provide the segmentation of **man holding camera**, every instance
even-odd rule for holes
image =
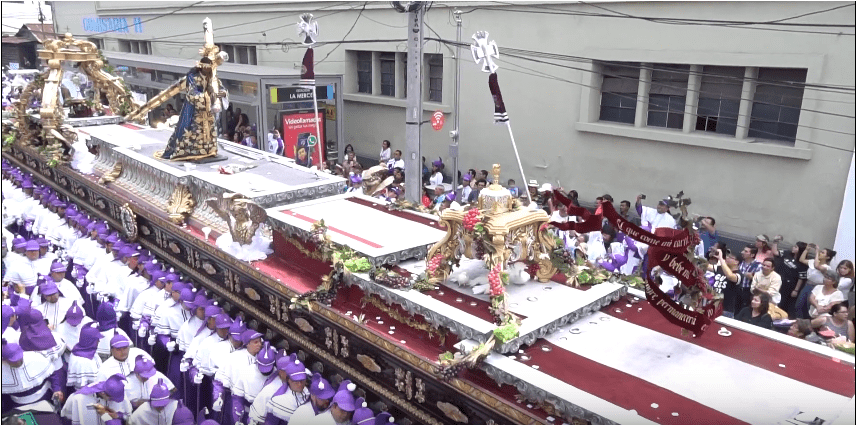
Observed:
[[[642,201],[646,198],[642,193],[636,197],[635,208],[641,219],[641,222],[644,227],[648,226],[653,231],[658,228],[676,228],[676,223],[675,219],[669,212],[670,207],[667,200],[660,200],[657,205],[656,209],[648,207],[642,205]]]

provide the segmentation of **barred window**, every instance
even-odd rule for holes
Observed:
[[[599,120],[623,123],[634,124],[640,73],[640,63],[627,63],[619,65],[604,65],[602,71],[602,93]]]
[[[372,94],[372,56],[371,52],[357,52],[357,66],[358,88],[358,92]]]

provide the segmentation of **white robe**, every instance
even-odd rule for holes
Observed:
[[[256,366],[256,359],[247,350],[242,348],[231,352],[223,352],[219,350],[212,352],[212,361],[213,368],[216,372],[214,378],[220,382],[224,388],[231,389],[240,376],[245,373],[245,367],[250,366],[258,372]],[[225,341],[225,345],[222,343],[217,346],[227,346],[232,347],[231,342]]]
[[[135,321],[139,321],[142,317],[144,313],[144,308],[147,300],[151,297],[156,293],[162,291],[158,289],[155,285],[152,285],[141,291],[134,300],[129,311],[131,318]]]
[[[33,308],[41,312],[47,321],[49,326],[56,330],[61,322],[64,320],[67,313],[73,302],[69,299],[64,297],[59,297],[56,303],[52,303],[46,302],[35,305]]]
[[[126,419],[130,416],[132,409],[130,402],[126,399],[121,402],[106,401],[98,397],[94,394],[85,394],[75,393],[68,397],[62,409],[61,414],[62,417],[70,419],[72,425],[104,425],[105,423],[95,409],[87,407],[92,404],[99,404],[123,414]]]
[[[642,211],[641,220],[642,224],[651,226],[652,232],[658,228],[675,228],[676,222],[674,218],[668,213],[658,213],[656,209],[650,207],[642,206]]]
[[[129,425],[173,425],[173,416],[178,407],[178,401],[172,399],[160,412],[153,407],[147,401],[137,408],[128,420]]]
[[[140,275],[129,270],[129,274],[123,278],[124,284],[123,283],[124,292],[119,296],[116,308],[116,312],[130,312],[134,302],[144,290],[150,286],[148,280]]]
[[[297,408],[289,420],[289,424],[302,425],[337,425],[331,413],[329,408],[326,410],[316,415],[313,407],[311,403],[306,403]]]
[[[7,270],[4,279],[9,282],[22,284],[27,287],[34,287],[37,283],[37,275],[36,273],[38,265],[37,261],[31,261],[27,258],[22,256],[18,261],[14,261],[7,265]]]
[[[198,351],[202,343],[204,342],[213,335],[216,335],[215,331],[205,328],[196,335],[196,330],[189,330],[188,334],[194,336],[190,342],[185,350],[185,353],[182,360],[188,359],[192,361],[195,361],[196,354]],[[200,320],[200,328],[202,325],[202,320]]]
[[[139,348],[131,347],[129,351],[129,354],[125,361],[120,362],[113,357],[111,357],[104,362],[99,370],[97,378],[98,382],[103,381],[115,374],[119,373],[126,377],[133,374],[134,369],[137,356],[142,355],[154,363],[154,361],[150,355]]]
[[[251,405],[264,386],[265,382],[269,377],[262,374],[255,363],[251,365],[246,365],[233,369],[238,371],[238,375],[234,375],[231,389],[234,396],[243,397]],[[276,371],[272,371],[271,374],[277,374]]]
[[[309,413],[300,414],[301,418],[309,415],[314,416],[314,412],[310,402],[310,395],[309,390],[306,386],[301,393],[297,393],[288,388],[285,393],[271,398],[267,405],[265,414],[270,413],[282,420],[294,424],[301,424],[296,417],[292,422],[293,415],[298,414],[298,410],[305,406],[309,409]],[[278,384],[272,392],[273,395],[283,384],[280,380],[276,380],[271,384]]]
[[[273,379],[273,381],[262,387],[250,405],[248,413],[248,419],[250,424],[263,424],[268,413],[267,408],[274,393],[282,386],[287,384],[285,383],[277,377]],[[276,370],[271,374],[277,374]]]
[[[203,321],[194,315],[192,315],[179,329],[176,339],[179,350],[187,352],[196,335],[197,330],[203,325]]]
[[[21,334],[19,330],[16,330],[9,326],[2,334],[2,339],[6,340],[7,343],[14,343],[19,344],[19,339]]]
[[[20,367],[14,368],[10,366],[7,362],[2,362],[2,393],[10,395],[11,399],[17,404],[29,404],[39,400],[50,390],[50,376],[55,372],[55,367],[51,360],[40,352],[24,351],[23,357],[23,363]],[[21,397],[14,395],[25,391],[29,391],[41,387],[42,391],[37,391],[26,396]]]
[[[67,386],[72,386],[77,390],[84,386],[97,382],[97,375],[103,363],[97,353],[90,359],[71,354],[68,361],[67,380]]]
[[[216,368],[212,358],[214,354],[227,354],[233,352],[234,348],[227,338],[223,339],[215,332],[205,338],[200,342],[195,354],[193,356],[193,365],[206,376],[213,376],[216,372]]]
[[[181,328],[187,321],[191,315],[190,311],[183,307],[181,301],[176,302],[169,298],[156,312],[156,317],[153,321],[155,329],[155,333],[159,335],[167,335],[174,339],[176,339]]]
[[[151,392],[158,383],[158,379],[162,379],[167,388],[171,390],[175,388],[174,384],[162,373],[157,370],[155,374],[143,383],[138,379],[136,374],[128,374],[125,389],[125,397],[133,403],[136,400],[149,400],[150,398]]]

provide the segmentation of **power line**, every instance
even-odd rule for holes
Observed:
[[[360,19],[365,9],[368,2],[364,2],[362,7],[357,17],[352,25],[343,38],[343,41],[348,37],[355,27],[357,23]],[[334,48],[330,50],[324,58],[320,61],[315,63],[316,66],[324,62],[343,42],[339,42]]]
[[[207,0],[201,0],[190,5],[183,7],[177,9],[165,14],[160,15],[144,20],[140,21],[138,24],[146,23],[167,16],[172,15],[178,12],[198,5],[206,1]],[[109,30],[89,35],[91,37],[113,32],[119,31],[130,28],[133,25],[126,25],[125,27],[114,29]]]
[[[629,68],[655,70],[658,69],[653,67],[647,67],[640,65],[633,65],[625,62],[609,61],[591,58],[558,54],[554,53],[504,47],[503,51],[519,53],[518,54],[573,62],[588,63],[596,62]],[[750,81],[781,87],[796,88],[801,88],[808,90],[838,94],[851,95],[850,93],[844,93],[840,91],[854,92],[854,86],[838,85],[823,85],[797,82],[783,83],[772,82],[751,78]],[[688,75],[708,76],[744,82],[745,78],[713,73],[688,71]],[[467,48],[469,48],[469,44],[463,42],[459,43],[451,40],[443,40],[443,42]],[[828,101],[824,99],[803,98],[804,99]],[[428,40],[435,40],[432,37]]]
[[[532,14],[559,15],[594,17],[629,19],[635,19],[637,18],[615,15],[582,12],[562,11],[557,9],[537,10],[527,10],[513,9],[493,8],[478,6],[461,13],[464,14],[471,13],[479,10],[483,10],[497,12],[526,13]],[[726,25],[708,24],[708,25],[720,27],[772,31],[781,31],[793,33],[804,34],[837,35],[854,36],[855,34],[851,33],[812,31],[790,30],[783,30],[771,28],[749,27],[735,26],[740,24]],[[686,25],[703,25],[701,24],[683,23]]]
[[[508,61],[502,61],[525,69],[530,71],[540,73],[547,78],[552,78],[559,79],[562,81],[574,84],[582,84],[560,78],[552,75],[528,68],[522,66]],[[815,127],[807,125],[798,125],[799,127],[803,127],[809,129],[823,131],[851,136],[855,136],[855,133],[851,133],[834,130],[823,128]],[[626,95],[614,94],[614,95],[627,98],[628,99],[632,99],[632,96]],[[527,60],[529,59],[513,55],[506,55],[509,56],[515,57],[519,59]],[[746,114],[739,114],[738,117],[746,117]],[[586,87],[595,88],[591,86],[584,85]],[[698,117],[698,114],[692,114]],[[633,99],[637,99],[635,96]]]
[[[567,15],[597,17],[618,18],[637,19],[651,22],[678,25],[702,25],[717,26],[756,25],[775,25],[793,27],[851,28],[856,27],[852,24],[824,24],[802,23],[787,23],[782,21],[795,19],[801,17],[827,12],[854,5],[847,4],[823,10],[770,21],[736,21],[705,19],[683,18],[649,17],[637,16],[612,10],[605,7],[578,0],[578,3],[598,8],[613,13],[608,14],[579,11],[574,11],[537,5],[529,5],[523,6],[546,11]],[[492,2],[506,6],[522,6],[520,4],[498,1]],[[505,10],[510,11],[528,13],[545,13],[526,10]],[[495,10],[478,7],[473,9]],[[749,28],[753,30],[762,28]]]
[[[218,31],[236,27],[285,18],[292,16],[298,16],[304,12],[293,13],[247,22],[230,25],[217,28]],[[162,40],[185,36],[198,34],[198,31],[166,36],[150,39],[150,41]],[[317,19],[350,10],[352,10],[357,7],[356,4],[355,6],[330,13],[316,18]],[[319,10],[325,10],[334,7],[342,6],[350,2],[343,2],[316,9]],[[227,35],[218,35],[218,37],[230,37],[245,34],[229,34]]]
[[[546,78],[566,83],[572,84],[597,90],[599,88],[582,83],[576,82],[558,77],[516,64],[515,64],[501,58],[498,61],[510,64],[543,75],[534,75],[515,70],[508,70],[513,72],[517,72],[537,77]],[[807,140],[795,137],[796,141],[804,142],[812,145],[816,145],[851,153],[855,151],[847,149]],[[752,129],[748,126],[743,126],[736,123],[736,128],[745,128],[768,135],[775,136],[782,136],[777,134],[756,129]],[[619,94],[614,94],[619,97],[636,101],[638,97]],[[817,130],[830,131],[826,129],[817,128],[806,126],[798,126],[800,127],[811,128]],[[689,114],[695,117],[700,117],[700,114],[691,113]],[[527,58],[523,58],[519,57],[519,59],[530,60]],[[837,133],[843,133],[841,132],[833,131]],[[852,136],[855,134],[846,134]],[[508,56],[515,56],[511,55],[505,55]]]
[[[814,14],[823,13],[855,5],[853,4],[847,4],[819,11],[804,14],[772,21],[759,21],[755,22],[749,21],[732,21],[710,20],[691,19],[681,18],[658,18],[637,16],[620,12],[598,5],[580,0],[578,0],[579,3],[613,13],[628,18],[644,20],[651,22],[667,24],[690,25],[709,25],[724,26],[747,25],[771,25],[794,26],[823,27],[854,28],[854,25],[848,24],[822,24],[800,23],[785,23],[784,21]]]
[[[805,108],[797,108],[792,106],[760,101],[741,97],[736,98],[732,97],[723,97],[718,93],[692,89],[681,86],[676,86],[652,81],[650,84],[654,86],[670,88],[680,90],[702,94],[716,94],[718,98],[728,100],[739,101],[746,100],[751,102],[774,106],[783,107],[809,112],[852,119],[854,119],[854,116],[824,111]],[[507,55],[536,62],[559,67],[581,71],[612,77],[639,82],[639,77],[632,77],[600,72],[588,69],[553,63],[553,62],[542,61],[507,52],[513,49],[500,49]],[[443,42],[455,45],[459,43],[447,40]],[[763,84],[769,84],[765,81],[762,81]],[[628,66],[634,68],[640,68],[633,66]],[[795,86],[787,86],[792,88]]]

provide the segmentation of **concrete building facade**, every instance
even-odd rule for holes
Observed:
[[[787,241],[813,241],[824,247],[833,245],[855,141],[855,36],[855,17],[853,6],[812,14],[842,4],[823,2],[612,2],[608,4],[529,3],[511,7],[480,1],[433,6],[426,12],[425,38],[456,40],[453,8],[462,10],[463,42],[470,44],[473,32],[486,30],[501,48],[498,75],[527,178],[578,191],[583,203],[609,192],[617,201],[647,194],[647,204],[681,190],[692,197],[691,212],[715,217],[721,232],[743,236],[783,234]],[[192,6],[192,2],[68,2],[53,2],[56,31],[94,40],[106,50],[183,59],[195,58],[202,39],[201,20],[208,16],[214,24],[216,39],[236,62],[282,69],[286,75],[299,71],[303,51],[294,27],[301,12],[313,12],[319,21],[321,42],[347,41],[315,47],[316,73],[341,76],[344,130],[338,149],[350,143],[362,158],[376,159],[385,138],[400,150],[405,144],[405,44],[407,17],[384,3],[337,3],[211,2]],[[493,105],[485,75],[473,61],[468,48],[461,48],[460,168],[490,169],[491,163],[503,164],[503,180],[512,178],[523,187],[506,129],[493,123]],[[429,39],[425,44],[423,74],[424,122],[437,110],[445,114],[448,123],[438,132],[424,125],[422,152],[429,162],[439,157],[451,166],[449,151],[455,84],[455,46]],[[754,24],[779,20],[796,24],[843,24],[852,28]],[[277,114],[270,108],[261,108],[258,115]]]

